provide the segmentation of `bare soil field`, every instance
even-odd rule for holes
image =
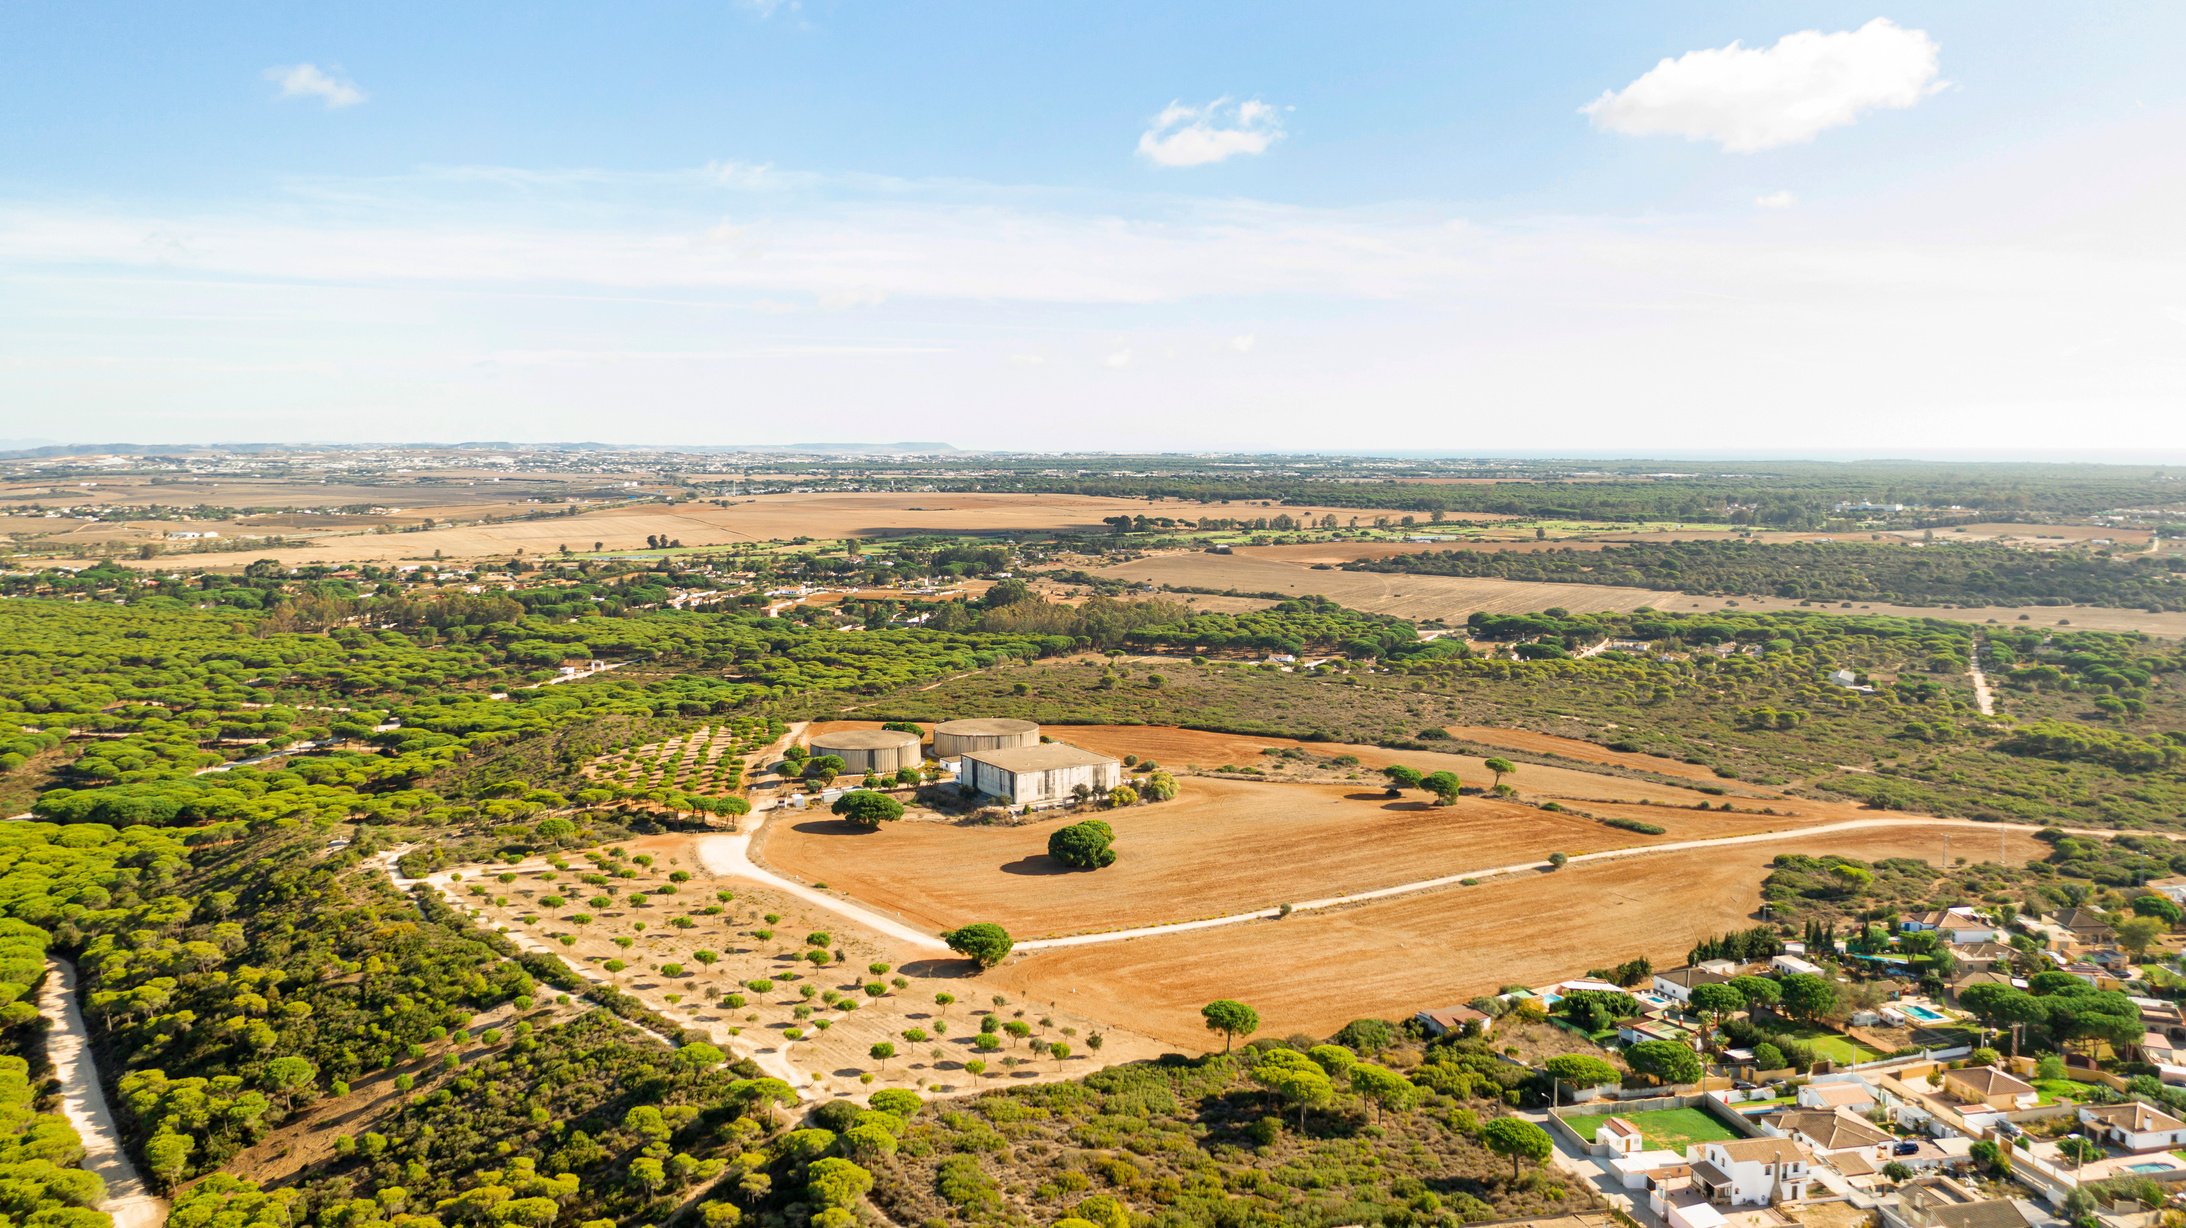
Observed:
[[[1668,612],[1710,612],[1733,608],[1763,612],[1801,610],[1828,613],[1865,613],[1977,623],[2026,622],[2111,631],[2138,631],[2165,636],[2186,636],[2186,612],[2153,613],[2141,610],[2072,606],[2004,607],[1921,607],[1862,602],[1801,605],[1797,600],[1763,597],[1726,598],[1616,586],[1311,569],[1311,564],[1242,551],[1224,557],[1196,552],[1160,555],[1104,568],[1101,574],[1126,581],[1297,595],[1318,594],[1355,609],[1410,619],[1461,622],[1473,612],[1520,613],[1558,607],[1575,612],[1628,611],[1645,607]]]
[[[1938,540],[1974,539],[2004,541],[2012,544],[2041,547],[2052,547],[2102,540],[2112,541],[2123,547],[2147,548],[2152,536],[2152,530],[2093,525],[1997,523],[1975,523],[1933,531]],[[1893,535],[1917,541],[1926,535],[1927,530],[1895,530]],[[1856,535],[1838,535],[1849,540]]]
[[[1614,751],[1589,741],[1512,728],[1479,726],[1449,726],[1448,731],[1453,737],[1480,744],[1601,764],[1715,783],[1719,779],[1711,768],[1660,756]]]
[[[436,551],[452,559],[506,555],[521,547],[529,554],[551,554],[564,545],[587,552],[596,541],[606,550],[642,549],[648,536],[666,536],[689,547],[774,541],[803,537],[835,539],[903,532],[969,534],[1099,528],[1102,518],[1115,515],[1252,516],[1263,510],[1242,505],[1152,504],[1139,500],[1063,495],[891,492],[767,495],[735,500],[725,507],[711,502],[618,507],[572,516],[398,534],[361,534],[327,538],[305,547],[269,552],[287,564],[431,560]],[[1321,509],[1282,509],[1298,516]]]
[[[992,1003],[1006,988],[972,976],[968,960],[927,958],[808,903],[742,879],[707,873],[689,835],[665,835],[622,843],[631,857],[610,862],[638,871],[603,888],[578,883],[575,873],[592,869],[580,854],[570,855],[571,873],[554,872],[544,862],[468,867],[445,890],[487,924],[528,937],[677,1022],[710,1034],[725,1050],[760,1056],[762,1068],[787,1066],[828,1095],[852,1095],[888,1085],[950,1093],[1012,1080],[1079,1076],[1105,1065],[1159,1055],[1166,1047],[1052,1001]],[[985,1058],[990,1068],[977,1078],[967,1071],[978,1014],[991,1008],[1033,1024],[1036,1040],[1072,1044],[1074,1055],[1060,1064],[1013,1040]],[[826,933],[840,959],[818,967],[803,959],[807,934]],[[876,1060],[868,1051],[881,1040],[895,1045],[898,1057]],[[655,892],[675,887],[674,895],[647,895],[643,908],[629,902],[632,891]],[[935,1004],[935,993],[950,992],[960,1001],[946,1008]],[[594,892],[617,896],[609,907],[592,906]],[[1105,1041],[1096,1053],[1084,1041],[1094,1031]],[[915,1027],[930,1035],[915,1043],[902,1034]],[[669,879],[677,871],[691,876],[679,885]],[[693,954],[700,950],[715,955],[711,964]],[[544,902],[549,896],[565,900],[559,909]],[[609,972],[610,959],[628,966]]]
[[[1752,924],[1767,863],[1781,852],[1840,853],[1863,858],[1940,856],[1941,829],[1906,827],[1665,853],[1431,891],[1326,912],[1101,945],[1045,950],[1008,964],[985,977],[1025,995],[1067,998],[1084,1011],[1195,1051],[1207,1046],[1198,1008],[1216,997],[1237,997],[1260,1010],[1264,1035],[1327,1034],[1355,1017],[1405,1017],[1419,1009],[1458,1003],[1508,984],[1542,983],[1645,954],[1661,967],[1678,963],[1698,937]],[[2023,833],[2008,834],[2009,855],[2019,860],[2040,856],[2045,848]]]
[[[1398,763],[1425,771],[1450,770],[1468,785],[1486,785],[1492,780],[1482,757],[1447,752],[1400,750],[1338,742],[1311,742],[1163,726],[1094,725],[1047,725],[1042,732],[1060,741],[1119,756],[1132,753],[1172,769],[1212,770],[1223,765],[1272,765],[1262,752],[1267,749],[1297,748],[1317,757],[1355,756],[1369,773]],[[1668,806],[1691,806],[1710,797],[1676,785],[1637,780],[1574,768],[1526,764],[1509,780],[1527,800],[1651,802]],[[1736,793],[1775,799],[1775,793],[1726,781],[1720,786]],[[1662,772],[1670,761],[1644,756],[1631,756],[1643,770]]]
[[[1773,829],[1802,822],[1788,817],[1665,810],[1661,837],[1624,831],[1581,817],[1475,795],[1435,808],[1418,792],[1387,799],[1378,781],[1324,784],[1187,777],[1176,800],[1088,814],[1059,813],[1015,826],[977,826],[936,819],[907,819],[867,832],[828,816],[779,812],[767,822],[752,855],[778,872],[834,888],[937,932],[975,920],[994,920],[1022,940],[1200,919],[1547,856]],[[1098,817],[1116,830],[1117,862],[1097,872],[1072,871],[1046,856],[1050,833],[1083,817]]]

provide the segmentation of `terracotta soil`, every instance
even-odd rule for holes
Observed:
[[[1016,826],[976,826],[935,819],[907,819],[867,832],[825,815],[778,814],[767,821],[753,856],[771,869],[881,906],[935,931],[978,919],[998,922],[1021,940],[1192,920],[1540,858],[1555,850],[1570,853],[1797,826],[1800,819],[1663,810],[1661,837],[1611,828],[1592,820],[1485,797],[1465,797],[1446,807],[1433,807],[1416,791],[1396,800],[1385,798],[1379,779],[1346,784],[1257,781],[1186,777],[1178,799],[1082,815],[1061,812]],[[1050,833],[1083,817],[1098,817],[1116,829],[1117,862],[1095,872],[1070,871],[1045,854]]]
[[[1041,951],[991,972],[987,978],[1026,994],[1067,997],[1078,1009],[1195,1050],[1207,1046],[1198,1008],[1216,997],[1237,997],[1260,1010],[1263,1035],[1326,1035],[1355,1017],[1403,1018],[1420,1009],[1458,1003],[1506,985],[1548,982],[1646,954],[1661,967],[1680,963],[1694,940],[1756,922],[1760,885],[1770,860],[1782,852],[1839,853],[1869,859],[1893,856],[1939,858],[1942,829],[1893,828],[1667,853],[1414,894],[1321,913],[1107,944]],[[2008,833],[2009,856],[2031,860],[2046,849],[2025,833]]]

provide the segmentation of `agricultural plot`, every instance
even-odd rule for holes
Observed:
[[[1680,963],[1696,939],[1757,923],[1760,883],[1777,853],[1839,854],[1868,859],[1902,856],[1935,859],[1943,830],[1910,822],[1907,826],[1787,835],[1784,839],[1646,854],[1399,896],[1332,910],[1110,943],[1043,950],[1005,965],[985,977],[1019,994],[1064,995],[1080,1010],[1180,1045],[1203,1043],[1199,1007],[1216,997],[1244,997],[1260,1011],[1265,1032],[1326,1035],[1361,1016],[1402,1018],[1423,1007],[1459,1003],[1507,984],[1538,984],[1645,955],[1661,967]],[[2026,832],[2002,833],[2007,857],[2027,861],[2047,851]]]
[[[767,1072],[830,1094],[856,1094],[888,1085],[941,1093],[1081,1074],[1111,1063],[1159,1055],[1159,1044],[1092,1019],[1050,995],[1029,999],[972,976],[969,962],[904,949],[833,914],[744,880],[715,877],[705,870],[689,836],[660,836],[547,862],[470,866],[432,878],[446,897],[527,947],[555,954],[594,982],[631,994],[669,1019],[707,1034],[725,1049],[754,1057]],[[995,1031],[982,1041],[981,1018],[996,1016]]]
[[[780,725],[739,716],[721,724],[709,725],[667,739],[603,756],[584,768],[586,776],[630,790],[671,789],[702,796],[727,797],[741,789],[748,757],[781,733]]]
[[[1353,609],[1416,620],[1462,621],[1472,613],[1510,614],[1560,608],[1577,613],[1629,611],[1644,608],[1682,614],[1730,609],[1760,612],[1803,610],[1937,619],[1981,624],[2027,622],[2108,631],[2138,631],[2165,636],[2186,636],[2186,613],[2082,606],[2006,607],[1997,606],[1917,607],[1878,602],[1810,603],[1788,598],[1752,597],[1725,598],[1633,587],[1432,575],[1316,570],[1310,552],[1277,555],[1271,549],[1222,555],[1193,552],[1157,555],[1100,569],[1100,576],[1131,582],[1290,596],[1322,595]],[[1342,553],[1360,557],[1346,546]]]
[[[1662,836],[1615,829],[1590,819],[1487,797],[1469,796],[1436,808],[1417,790],[1392,800],[1377,775],[1351,784],[1184,777],[1176,800],[1098,812],[1115,831],[1116,863],[1095,872],[1073,871],[1046,855],[1049,834],[1085,815],[1061,812],[1016,826],[973,826],[936,818],[910,818],[870,832],[823,814],[780,813],[768,821],[753,855],[775,871],[805,881],[820,881],[934,931],[975,919],[997,921],[1022,940],[1170,923],[1385,887],[1416,879],[1533,861],[1557,851],[1573,854],[1671,840],[1747,833],[1801,821],[1757,815],[1680,812],[1664,815]]]

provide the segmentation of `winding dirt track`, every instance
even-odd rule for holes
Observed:
[[[62,1090],[62,1112],[81,1137],[86,1153],[81,1167],[103,1179],[105,1191],[97,1208],[111,1216],[116,1228],[155,1228],[167,1219],[168,1202],[151,1191],[123,1149],[96,1066],[87,1049],[88,1032],[77,1001],[75,965],[63,960],[52,961],[40,999],[40,1012],[50,1024],[46,1046]]]

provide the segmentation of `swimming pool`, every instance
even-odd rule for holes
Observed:
[[[1928,1007],[1915,1004],[1901,1004],[1898,1009],[1907,1017],[1921,1023],[1932,1024],[1948,1022],[1950,1017]]]
[[[2160,1162],[2144,1162],[2126,1166],[2125,1171],[2140,1173],[2170,1172],[2177,1166]]]

